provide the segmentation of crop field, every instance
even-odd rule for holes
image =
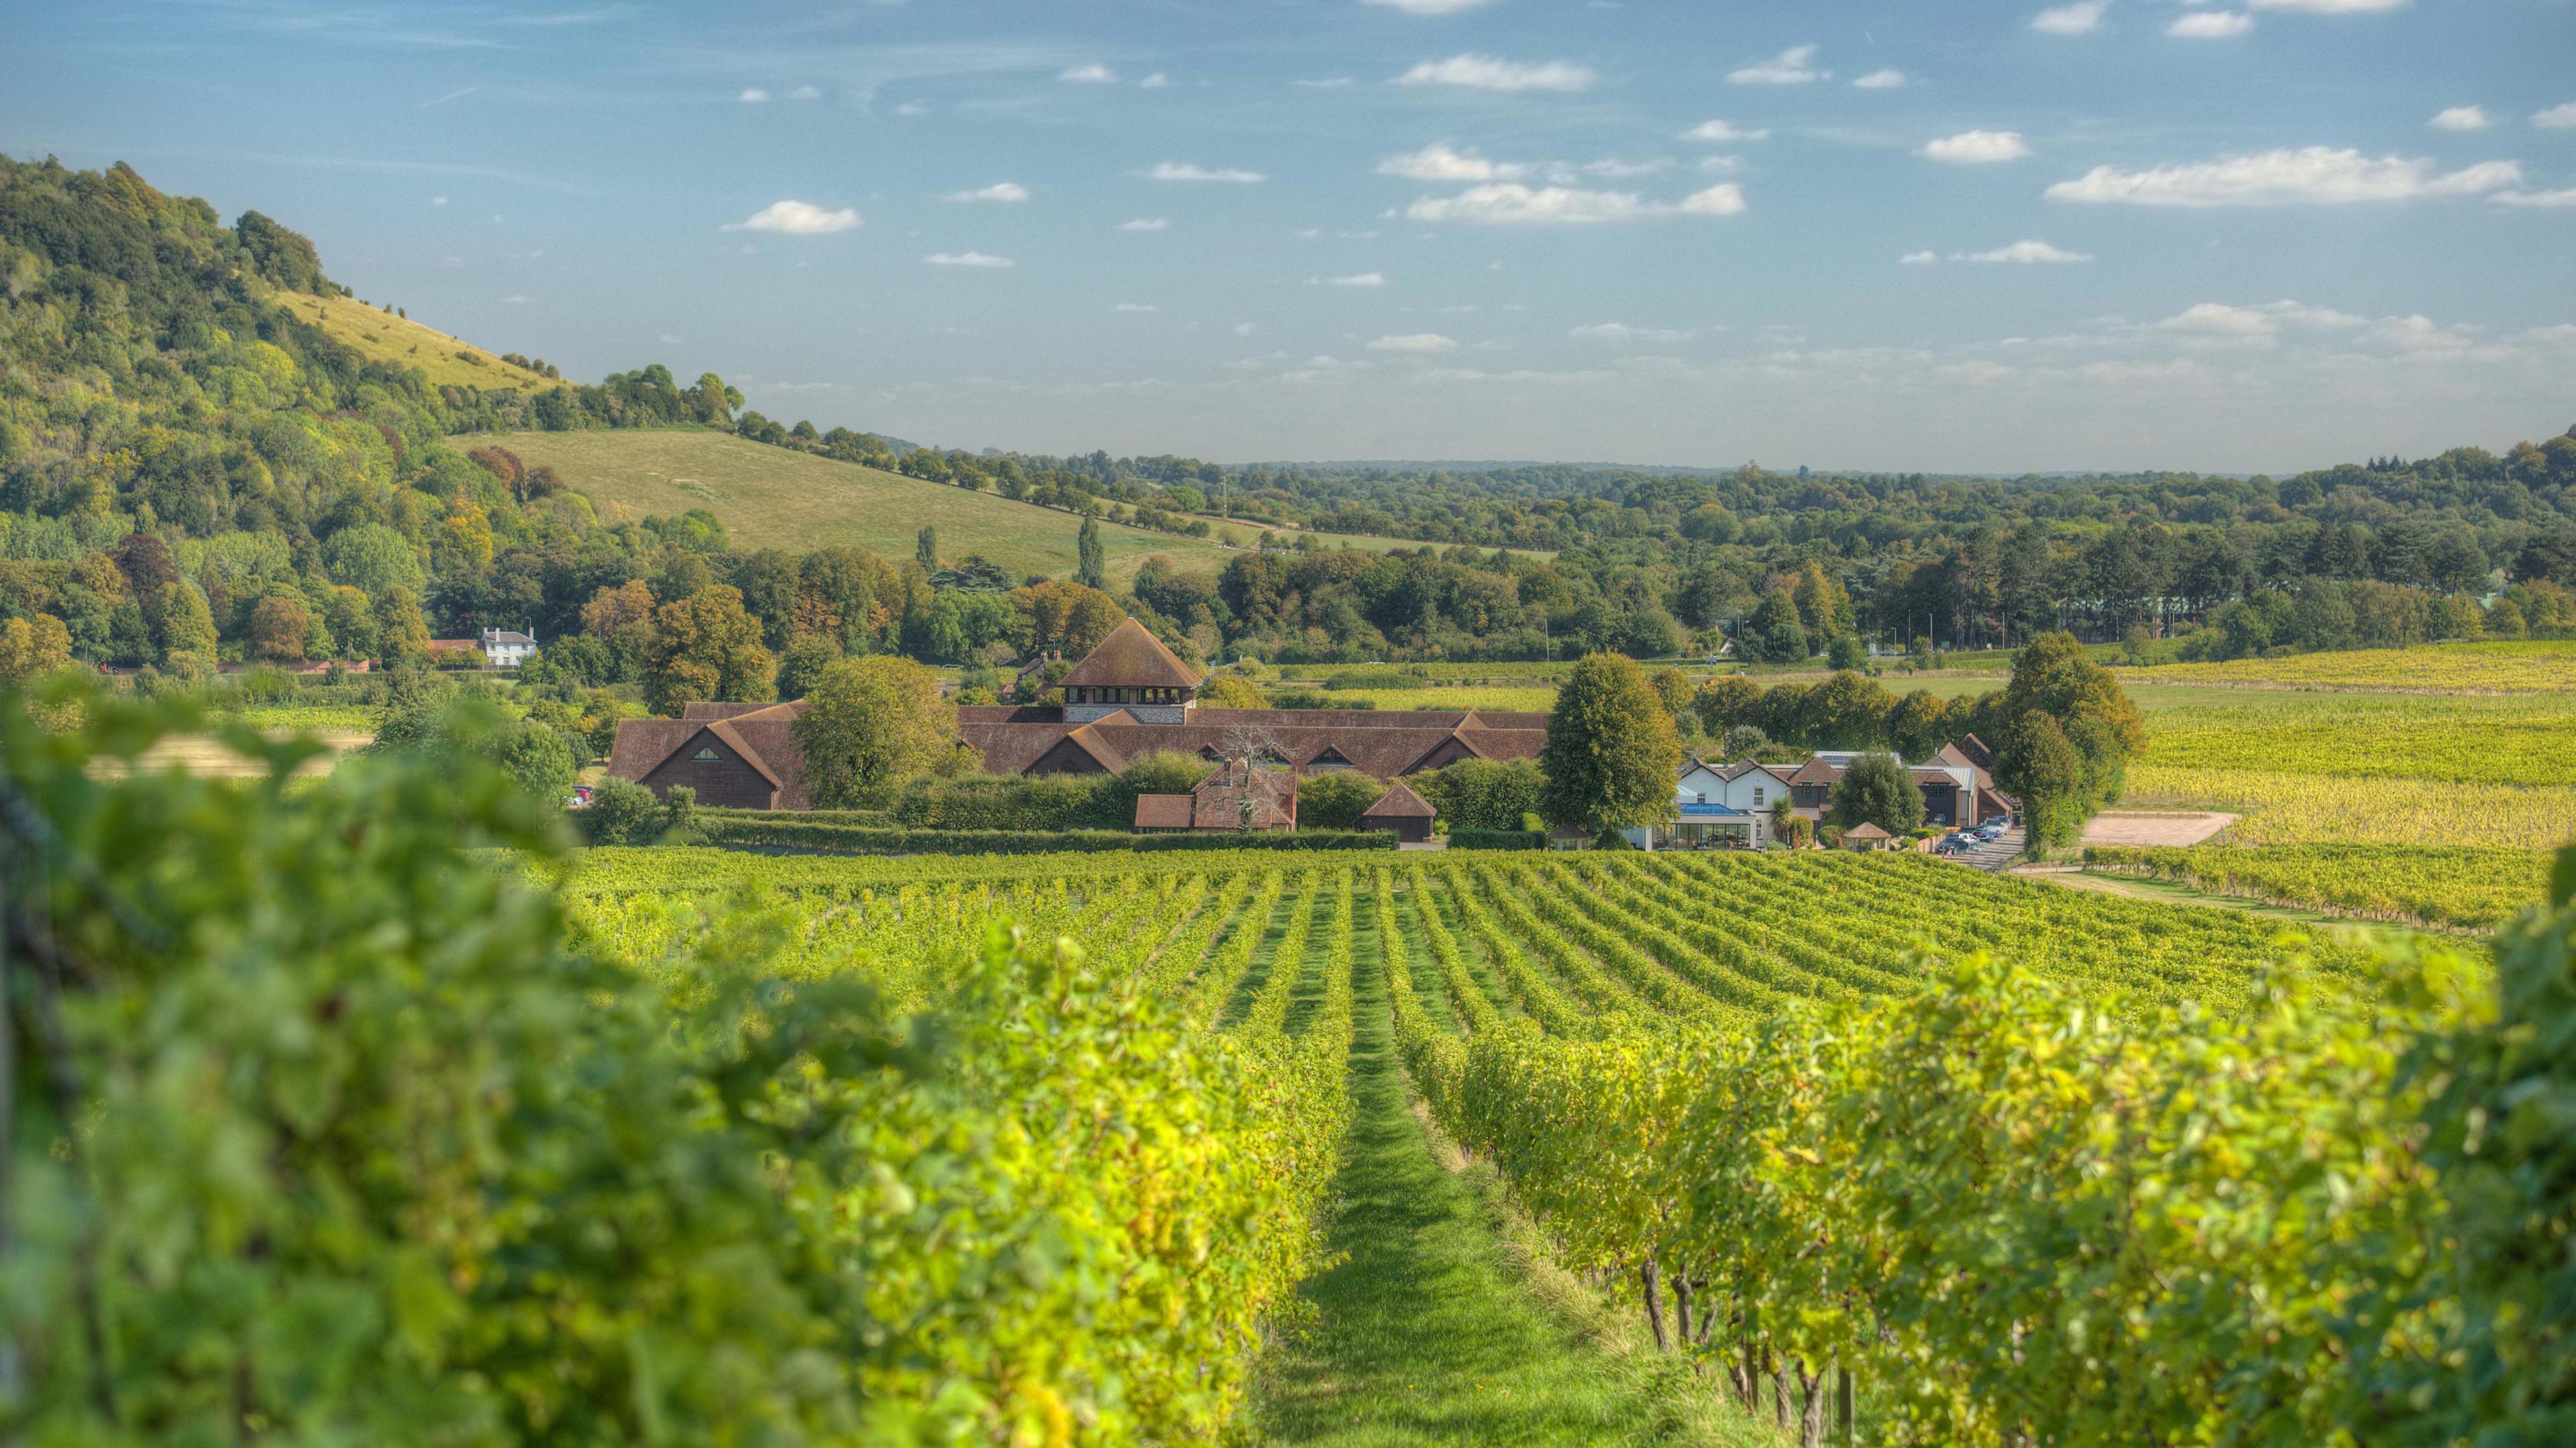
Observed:
[[[1237,1423],[1256,1441],[1304,1441],[1354,1401],[1409,1422],[1504,1410],[1491,1385],[1512,1383],[1567,1441],[1628,1441],[1629,1404],[1578,1391],[1544,1329],[1480,1318],[1506,1293],[1447,1254],[1488,1227],[1467,1207],[1406,1215],[1407,1201],[1460,1190],[1429,1165],[1404,1083],[1442,1131],[1483,1155],[1564,1266],[1703,1365],[1705,1385],[1762,1415],[1826,1411],[1832,1361],[1853,1374],[1860,1441],[1978,1418],[1990,1380],[1927,1400],[1887,1386],[2012,1325],[2086,1338],[2102,1319],[2013,1301],[1926,1313],[1908,1281],[1846,1277],[1875,1248],[1837,1232],[1824,1259],[1794,1250],[1815,1214],[1873,1222],[1874,1192],[1925,1191],[1934,1231],[1975,1221],[2012,1230],[1976,1201],[1861,1171],[1987,1155],[2051,1193],[2146,1173],[2186,1195],[2210,1191],[2184,1158],[2215,1150],[2255,1216],[2332,1217],[2320,1175],[2378,1205],[2421,1186],[2375,1169],[2388,1127],[2352,1097],[2403,1035],[2448,1007],[2375,1005],[2387,970],[2358,944],[2278,936],[2276,921],[2065,890],[1907,856],[1476,856],[1310,861],[1260,853],[877,861],[606,848],[585,854],[560,885],[578,940],[647,968],[701,954],[745,918],[763,920],[771,970],[789,980],[858,976],[903,1010],[933,1009],[975,980],[978,949],[999,918],[1090,945],[1092,966],[1165,1006],[1181,1036],[1268,1066],[1256,1110],[1298,1112],[1298,1149],[1275,1163],[1282,1196],[1304,1205],[1358,1195],[1326,1220],[1325,1259],[1345,1263],[1301,1288],[1315,1314],[1250,1378]],[[2187,1290],[2142,1273],[2117,1284],[2145,1341],[2095,1344],[2125,1359],[2191,1351],[2157,1314],[2186,1290],[2240,1342],[2321,1329],[2240,1281],[2248,1271],[2339,1272],[2330,1224],[2244,1252],[2228,1227],[2159,1241]],[[2077,1146],[2000,1124],[2049,1073],[2041,1043],[2073,1033],[2111,1080],[2057,1073],[2054,1094],[2145,1092],[2171,1072],[2206,1094],[2146,1136]],[[2081,1419],[2092,1396],[2035,1368],[2010,1391],[2033,1422]],[[1908,1123],[1877,1158],[1856,1157],[1840,1115],[1877,1091]],[[2280,1111],[2298,1118],[2309,1170],[2272,1170],[2255,1145]],[[1203,1251],[1305,1263],[1309,1249],[1217,1229]],[[1389,1349],[1406,1324],[1438,1321],[1470,1337],[1433,1353]],[[2330,1375],[2304,1338],[2280,1349],[2283,1373]],[[2214,1404],[2162,1401],[2187,1423]],[[2226,1063],[2261,1055],[2260,1078]]]
[[[2126,684],[2191,684],[2262,688],[2377,690],[2412,693],[2540,693],[2576,691],[2576,641],[2446,643],[2408,648],[2323,652],[2282,658],[2168,665],[2115,671]]]
[[[2169,880],[2213,892],[2364,917],[2426,922],[2454,927],[2488,929],[2504,923],[2544,892],[2551,860],[2548,851],[2497,847],[2328,844],[2254,847],[2226,846],[2171,848],[2092,847],[2085,852],[2088,866]]]

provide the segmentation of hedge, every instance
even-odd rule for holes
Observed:
[[[1483,829],[1452,829],[1446,837],[1450,848],[1478,850],[1538,850],[1546,848],[1547,834],[1543,831]]]
[[[1246,834],[1229,830],[1148,835],[1115,831],[948,830],[851,825],[746,813],[726,816],[699,815],[696,828],[708,844],[834,853],[971,855],[1123,851],[1148,852],[1259,849],[1290,850],[1393,850],[1396,837],[1385,831],[1308,831]]]

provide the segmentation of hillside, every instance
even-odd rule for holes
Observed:
[[[569,432],[518,432],[457,437],[461,447],[497,442],[533,464],[551,465],[568,485],[592,498],[603,521],[614,523],[705,508],[722,521],[734,546],[802,552],[830,544],[850,545],[891,558],[911,557],[920,527],[936,526],[942,556],[982,555],[1013,574],[1069,575],[1076,566],[1077,517],[1067,512],[757,443],[710,430],[655,429]],[[1131,579],[1145,558],[1160,553],[1189,570],[1215,570],[1232,551],[1213,541],[1105,523],[1102,530],[1112,581]],[[1354,546],[1406,547],[1396,540],[1352,539]]]
[[[383,311],[351,296],[280,293],[275,298],[331,338],[365,357],[419,370],[432,387],[462,386],[480,389],[503,387],[537,393],[565,383],[504,361],[498,356],[418,322]]]

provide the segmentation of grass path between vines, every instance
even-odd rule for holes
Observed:
[[[1603,1341],[1608,1326],[1572,1279],[1533,1259],[1528,1242],[1518,1241],[1489,1176],[1445,1169],[1408,1101],[1392,1038],[1388,991],[1372,913],[1362,905],[1355,937],[1355,1025],[1350,1081],[1356,1113],[1339,1178],[1327,1246],[1342,1260],[1301,1289],[1312,1315],[1271,1354],[1257,1384],[1254,1424],[1260,1442],[1358,1448],[1416,1445],[1760,1444],[1776,1440],[1742,1418],[1713,1425],[1673,1364],[1629,1357]]]

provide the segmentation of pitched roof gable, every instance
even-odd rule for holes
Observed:
[[[1360,815],[1360,819],[1436,818],[1437,810],[1402,781],[1395,781],[1381,798]]]
[[[1131,687],[1196,688],[1202,677],[1180,661],[1160,640],[1133,618],[1123,621],[1062,678],[1061,687]]]

